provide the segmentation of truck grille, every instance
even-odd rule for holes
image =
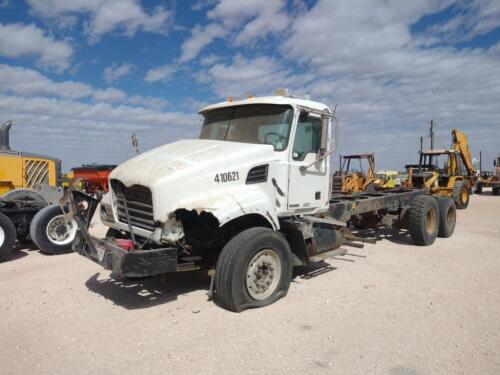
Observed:
[[[116,213],[120,222],[127,224],[127,219],[125,207],[125,202],[127,207],[130,219],[131,225],[140,228],[151,231],[155,229],[151,191],[146,187],[139,185],[134,185],[130,187],[126,187],[120,182],[116,180],[112,180],[111,185],[116,197]]]
[[[27,188],[34,188],[36,185],[49,182],[49,162],[45,160],[24,159],[24,166],[26,185]]]

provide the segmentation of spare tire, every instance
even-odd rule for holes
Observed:
[[[30,235],[32,240],[41,251],[50,254],[60,254],[72,251],[72,244],[77,231],[77,224],[73,220],[70,224],[66,224],[62,210],[59,205],[51,205],[44,208],[37,213],[33,219],[30,226]]]
[[[10,218],[0,212],[0,262],[8,258],[13,249],[16,239],[16,229],[13,223]]]

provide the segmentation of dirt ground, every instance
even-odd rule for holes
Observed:
[[[178,274],[135,281],[119,281],[90,261],[76,254],[46,256],[33,249],[20,250],[8,261],[0,264],[0,373],[5,374],[143,374],[147,373],[230,374],[276,374],[287,373],[412,375],[417,374],[500,374],[500,198],[488,193],[482,196],[473,196],[469,208],[459,212],[455,235],[449,239],[438,239],[432,247],[414,247],[408,238],[389,231],[379,231],[380,241],[363,249],[350,248],[347,256],[329,260],[319,269],[297,269],[287,297],[268,307],[237,314],[223,310],[207,300],[208,279],[200,274]],[[104,233],[101,224],[93,227],[94,233]]]

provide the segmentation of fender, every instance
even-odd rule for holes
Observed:
[[[226,189],[216,194],[211,193],[203,197],[198,197],[194,200],[181,201],[178,205],[178,209],[183,208],[190,210],[195,210],[200,213],[204,211],[212,213],[219,220],[219,226],[222,226],[229,221],[248,214],[258,214],[264,217],[269,223],[274,230],[279,230],[279,222],[272,198],[262,190],[253,186],[244,187],[240,185],[233,189]]]

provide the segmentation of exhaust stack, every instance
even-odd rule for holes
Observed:
[[[4,123],[0,129],[0,150],[6,151],[10,151],[10,144],[9,135],[10,129],[12,125],[12,121],[9,120]]]

